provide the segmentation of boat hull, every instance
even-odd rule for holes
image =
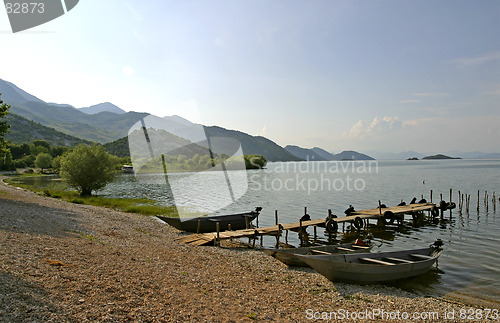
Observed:
[[[230,223],[231,226],[231,230],[247,229],[247,221],[249,225],[259,214],[259,211],[252,211],[246,213],[215,216],[211,216],[191,218],[182,218],[184,219],[160,216],[156,216],[161,220],[174,227],[182,231],[197,233],[217,232],[217,221],[219,224],[219,229],[221,232],[227,230]]]
[[[427,272],[435,263],[439,256],[440,252],[435,252],[430,248],[425,248],[412,250],[378,253],[364,253],[323,256],[296,255],[302,260],[331,281],[345,282],[350,283],[363,284],[397,280],[421,275]],[[383,261],[389,257],[394,258],[404,259],[412,263],[399,263],[391,265],[364,263],[360,262],[360,258],[368,258]],[[430,258],[419,260],[409,254],[419,254]]]
[[[361,248],[349,243],[350,244],[330,245],[326,245],[310,247],[304,247],[285,249],[266,249],[265,251],[268,255],[272,256],[278,260],[289,266],[307,267],[310,266],[296,255],[305,255],[312,254],[314,250],[331,253],[368,252],[371,248],[371,246]],[[353,250],[355,251],[351,251],[339,249],[339,247]]]

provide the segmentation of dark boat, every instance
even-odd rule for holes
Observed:
[[[358,253],[335,255],[295,255],[300,259],[330,280],[351,283],[363,284],[380,282],[403,279],[420,275],[426,273],[437,260],[442,251],[441,247],[442,243],[439,239],[439,242],[427,248],[391,252],[371,253]]]
[[[188,232],[198,233],[217,232],[216,223],[219,223],[219,230],[222,231],[228,230],[228,225],[231,224],[231,230],[247,229],[247,224],[250,225],[253,220],[260,214],[262,207],[257,207],[254,211],[244,213],[224,215],[208,216],[204,216],[192,218],[177,218],[161,216],[156,216],[160,219],[170,225],[180,230]]]

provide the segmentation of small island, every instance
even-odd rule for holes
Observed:
[[[441,154],[435,154],[437,155],[428,156],[421,158],[424,160],[432,160],[449,159],[463,159],[460,157],[452,157]]]
[[[410,157],[412,158],[408,158],[407,160],[420,160],[416,157]]]

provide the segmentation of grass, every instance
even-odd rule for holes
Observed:
[[[155,201],[148,199],[141,199],[109,198],[95,195],[83,197],[76,191],[72,191],[66,190],[64,183],[59,183],[47,188],[36,188],[35,186],[24,183],[18,180],[21,177],[27,177],[22,175],[20,176],[12,177],[5,180],[8,184],[30,190],[42,195],[60,199],[76,204],[82,204],[106,207],[125,212],[132,213],[137,213],[150,216],[153,215],[162,215],[174,217],[179,216],[176,207],[172,206],[164,206],[154,205]]]

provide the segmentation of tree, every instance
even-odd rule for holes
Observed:
[[[4,136],[8,132],[10,127],[7,123],[6,121],[1,121],[9,112],[9,110],[11,106],[3,102],[1,98],[1,92],[0,94],[0,148],[1,148],[5,147]]]
[[[8,132],[10,127],[6,121],[1,121],[9,112],[10,106],[1,100],[1,93],[0,95],[0,169],[11,170],[13,165],[12,162],[12,155],[10,151],[7,147],[4,139],[4,135]]]
[[[101,189],[114,179],[116,172],[114,171],[116,158],[114,158],[101,146],[94,145],[88,146],[80,144],[72,151],[63,156],[61,163],[61,177],[67,180],[69,184],[77,189],[82,197],[91,195],[93,191]]]
[[[41,154],[37,155],[35,162],[35,167],[40,168],[41,168],[43,174],[44,169],[46,169],[50,167],[52,162],[52,157],[50,154],[46,153],[39,153]]]

